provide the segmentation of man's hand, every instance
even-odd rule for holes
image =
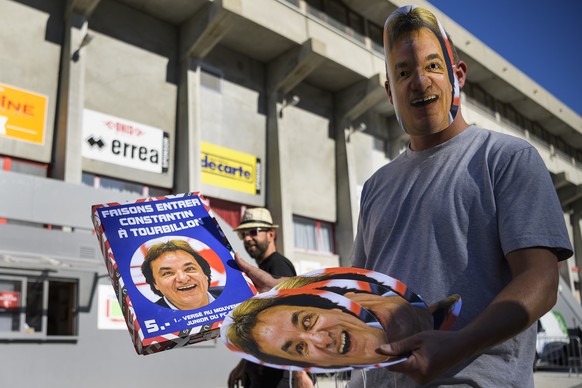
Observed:
[[[528,248],[510,252],[506,257],[512,272],[512,279],[497,295],[485,309],[470,323],[458,331],[425,331],[397,342],[381,346],[377,351],[390,356],[409,356],[409,360],[388,367],[390,370],[406,374],[418,383],[425,384],[462,362],[518,334],[529,327],[556,303],[559,277],[556,257],[553,251],[543,248]]]
[[[408,360],[386,367],[392,371],[402,373],[407,375],[416,382],[420,384],[426,384],[447,371],[460,362],[464,360],[467,355],[467,349],[464,349],[463,342],[459,332],[453,332],[429,330],[390,344],[383,345],[377,349],[378,352],[389,356],[407,356]]]
[[[247,262],[237,253],[235,253],[235,262],[239,267],[252,281],[259,292],[264,292],[268,291],[281,282],[287,278],[275,278],[267,272],[260,269],[252,265]]]
[[[237,388],[242,387],[243,380],[244,376],[244,372],[245,366],[247,361],[243,359],[237,365],[231,372],[229,375],[228,382],[228,388]]]

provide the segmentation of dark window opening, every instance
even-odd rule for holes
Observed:
[[[77,305],[76,284],[71,282],[49,281],[48,300],[49,308],[47,314],[47,335],[59,335],[63,336],[70,335],[74,335],[76,331],[76,307]]]
[[[0,337],[37,339],[43,336],[77,336],[78,284],[76,280],[55,279],[44,276],[35,277],[0,275]]]

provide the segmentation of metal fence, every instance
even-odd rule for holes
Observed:
[[[553,369],[568,370],[569,375],[573,373],[578,374],[582,373],[582,342],[580,336],[541,337],[538,335],[536,359],[534,363],[534,369]]]

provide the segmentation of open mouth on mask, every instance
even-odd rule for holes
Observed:
[[[430,95],[432,96],[427,96],[420,98],[411,100],[411,105],[415,107],[420,107],[425,106],[437,101],[438,97],[435,95]]]
[[[193,289],[197,287],[197,285],[189,285],[187,286],[177,287],[177,290],[180,291],[188,291]]]
[[[338,349],[338,351],[341,355],[345,354],[349,351],[351,347],[351,343],[350,336],[346,331],[342,331],[340,335],[340,345]]]

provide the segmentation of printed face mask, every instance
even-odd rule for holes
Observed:
[[[388,62],[389,55],[392,48],[391,45],[395,43],[395,39],[391,39],[388,33],[397,18],[412,12],[417,14],[417,19],[421,20],[421,25],[432,31],[438,40],[441,46],[451,88],[451,102],[448,114],[449,121],[449,125],[453,122],[459,109],[460,99],[460,92],[459,83],[454,66],[455,63],[451,44],[447,35],[442,25],[434,15],[429,11],[413,5],[409,5],[397,9],[387,18],[384,28],[384,47],[386,59],[387,71],[389,75]],[[396,115],[400,125],[405,129],[402,117],[402,112],[395,98],[393,98],[393,102]],[[423,12],[415,12],[414,9],[419,9]],[[391,81],[391,88],[393,87]],[[394,89],[392,93],[394,96]]]

